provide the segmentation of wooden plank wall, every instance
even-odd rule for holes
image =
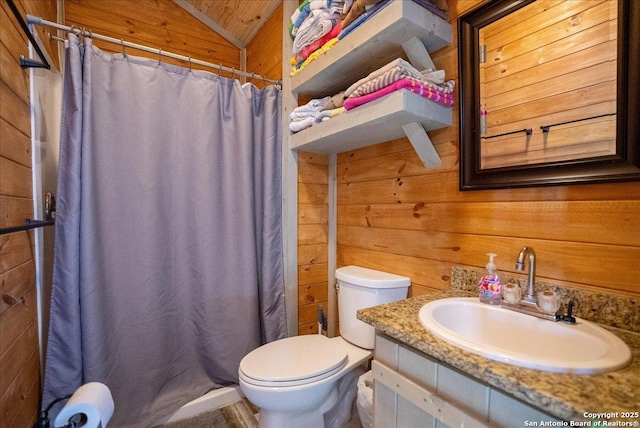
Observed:
[[[496,252],[499,270],[515,273],[514,264],[520,248],[526,244],[537,251],[537,276],[558,284],[640,298],[640,290],[638,262],[640,255],[640,182],[462,192],[458,191],[459,163],[458,106],[454,105],[454,126],[429,133],[442,159],[441,168],[426,170],[405,138],[338,155],[338,266],[354,264],[408,276],[412,279],[411,296],[449,287],[451,266],[466,265],[484,268],[488,252]],[[432,55],[436,66],[445,70],[448,79],[457,79],[457,42],[454,30],[454,43]],[[449,2],[451,22],[455,29],[457,16],[482,3],[482,0]]]
[[[298,321],[298,334],[308,334],[317,333],[317,314],[319,305],[323,305],[324,311],[328,311],[328,246],[328,157],[322,155],[300,152],[298,159]],[[281,4],[247,48],[247,70],[258,73],[274,79],[282,79],[282,6]],[[256,84],[260,86],[259,80]]]
[[[274,80],[282,80],[282,21],[283,7],[281,2],[278,7],[268,19],[250,43],[246,46],[246,68],[248,72],[252,72]],[[256,78],[254,84],[258,87],[263,87],[263,82]]]
[[[322,304],[324,312],[328,313],[328,160],[327,156],[303,152],[299,152],[298,173],[298,301],[299,308],[298,315],[298,334],[310,334],[318,332],[317,320],[318,308]]]
[[[154,48],[160,48],[166,51],[200,60],[233,68],[240,70],[240,50],[171,0],[65,0],[65,25],[78,27],[111,37]],[[122,48],[118,45],[94,39],[94,45],[108,52],[121,52]],[[127,54],[158,59],[157,55],[126,47]],[[188,62],[162,57],[161,62],[189,67]],[[193,69],[203,69],[214,72],[212,69],[193,64]]]
[[[33,232],[17,232],[1,236],[0,242],[0,280],[1,284],[0,321],[0,426],[10,428],[31,426],[35,421],[38,413],[41,387],[37,321]],[[25,218],[33,218],[29,71],[20,69],[19,58],[21,54],[28,58],[28,41],[7,4],[3,1],[0,10],[0,176],[0,227],[8,227],[23,224]],[[28,13],[42,16],[49,20],[56,20],[56,0],[38,1],[15,0],[23,18]],[[58,68],[56,46],[52,46],[39,30],[43,45],[54,59],[53,65]]]
[[[30,426],[35,422],[40,404],[41,386],[36,311],[35,273],[32,234],[25,232],[2,235],[0,243],[0,274],[2,299],[0,305],[0,426],[9,428]],[[170,0],[67,0],[65,4],[66,24],[86,28],[98,33],[203,60],[240,69],[240,50],[204,25]],[[0,10],[0,62],[0,228],[24,223],[24,218],[33,216],[31,173],[30,108],[28,71],[22,71],[18,64],[19,54],[28,55],[27,41],[4,0]],[[49,21],[56,21],[56,0],[35,1],[17,0],[17,5],[25,17],[27,13],[40,16]],[[46,32],[52,29],[37,28],[51,56],[57,59],[56,43],[50,44]],[[95,45],[107,51],[121,52],[120,46],[95,41]],[[127,54],[151,57],[153,55],[127,48]],[[165,57],[164,62],[187,65]]]
[[[528,128],[534,130],[530,137],[522,133],[482,140],[482,167],[486,168],[567,160],[577,157],[595,157],[615,154],[616,116],[592,117],[616,113],[617,1],[570,1],[542,0],[531,4],[482,29],[480,37],[487,50],[487,61],[481,65],[481,100],[487,115],[487,135],[492,136]],[[548,133],[543,133],[539,127],[581,119],[581,121],[550,128]]]

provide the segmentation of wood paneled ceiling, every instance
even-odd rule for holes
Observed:
[[[251,41],[258,31],[278,7],[282,0],[173,0],[179,5],[238,47],[243,48]]]

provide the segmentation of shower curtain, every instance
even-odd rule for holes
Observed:
[[[212,388],[236,382],[240,359],[259,345],[286,336],[281,234],[281,94],[274,86],[261,89],[213,74],[122,54],[108,54],[71,34],[68,39],[65,66],[51,321],[45,371],[43,406],[93,380],[109,386],[116,406],[110,427],[146,427]],[[50,415],[52,422],[62,405],[58,405]]]

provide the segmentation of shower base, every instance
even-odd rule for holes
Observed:
[[[223,407],[243,399],[244,397],[238,385],[234,385],[217,389],[209,392],[202,396],[184,405],[160,423],[160,425],[166,424],[194,417],[205,412],[209,412]]]

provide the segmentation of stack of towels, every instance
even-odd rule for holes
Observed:
[[[343,13],[345,6],[346,0],[305,0],[292,15],[289,27],[289,32],[293,40],[293,51],[296,62],[302,62],[314,51],[321,47],[326,41],[336,37],[340,27],[337,27],[344,17]]]
[[[318,123],[329,119],[359,106],[383,97],[397,90],[406,89],[441,105],[450,106],[454,103],[453,91],[456,83],[451,80],[445,80],[445,70],[434,70],[430,69],[419,71],[403,58],[398,58],[356,82],[346,89],[331,97],[313,99],[306,104],[298,107],[290,114],[291,121],[289,127],[292,132],[297,132]]]
[[[400,89],[406,89],[418,94],[435,102],[448,106],[453,105],[453,93],[455,82],[451,80],[445,82],[445,75],[444,70],[435,70],[430,69],[419,71],[403,58],[399,58],[371,73],[366,77],[351,85],[345,92],[344,109],[349,110]]]
[[[291,75],[293,75],[349,34],[364,22],[372,17],[394,0],[304,0],[292,15],[289,24],[289,33],[293,40],[293,56],[290,61],[293,67]],[[411,0],[446,20],[448,12],[446,0]],[[395,0],[399,1],[411,1],[409,0]]]

